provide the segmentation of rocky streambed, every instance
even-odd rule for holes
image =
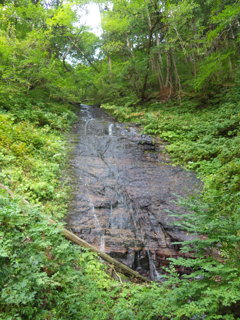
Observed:
[[[117,123],[99,107],[94,106],[80,105],[79,118],[76,124],[70,139],[73,144],[70,162],[73,188],[73,200],[69,210],[68,221],[68,227],[77,235],[127,265],[154,280],[161,280],[162,268],[167,265],[167,258],[179,256],[179,249],[174,242],[190,238],[190,236],[174,226],[174,222],[177,218],[171,217],[171,212],[185,214],[184,210],[175,203],[177,196],[187,196],[197,192],[202,184],[196,179],[195,175],[177,166],[173,166],[170,161],[163,152],[165,145],[156,144],[152,138],[141,134],[136,127]]]

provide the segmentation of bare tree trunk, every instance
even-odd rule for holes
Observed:
[[[133,56],[133,52],[131,43],[129,39],[129,37],[126,38],[127,46],[127,47],[131,56]]]
[[[165,87],[168,87],[170,84],[170,57],[169,52],[166,52],[166,74]]]
[[[160,87],[160,88],[163,87],[164,83],[163,75],[162,73],[161,66],[158,60],[156,64],[157,65],[158,73],[158,79]]]
[[[161,89],[164,85],[164,80],[161,68],[161,66],[163,66],[162,56],[161,55],[159,51],[157,54],[157,59],[158,57],[156,64],[158,71],[158,78],[160,89],[161,91]],[[160,44],[160,40],[158,35],[156,33],[156,45],[159,46]]]
[[[146,71],[144,76],[142,89],[141,98],[143,100],[145,100],[145,94],[146,92],[149,75],[150,63],[150,55],[152,44],[153,28],[151,18],[149,13],[147,9],[148,26],[149,28],[148,36],[147,51],[146,49],[147,59],[148,59],[147,62]]]
[[[156,56],[152,58],[151,59],[151,63],[152,71],[156,73],[157,78],[160,89],[163,85],[164,81],[163,80],[161,69],[158,59],[158,57]]]
[[[181,89],[181,83],[177,67],[175,58],[173,54],[170,56],[172,57],[172,61],[174,69],[175,81],[175,86],[177,91],[180,91]]]
[[[161,90],[160,91],[160,95],[163,100],[169,99],[171,97],[172,93],[173,85],[171,69],[171,55],[170,51],[167,51],[166,54],[166,74],[165,83]]]

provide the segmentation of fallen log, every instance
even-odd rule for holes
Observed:
[[[48,219],[49,223],[57,225],[61,232],[67,239],[76,244],[82,247],[87,248],[94,252],[104,260],[111,265],[113,265],[116,269],[121,270],[122,273],[128,275],[141,281],[142,282],[150,282],[150,280],[144,277],[137,272],[113,258],[109,255],[99,250],[98,249],[79,237],[70,231],[63,227],[58,225],[57,222],[51,219]],[[15,197],[14,193],[7,187],[0,183],[0,188],[4,189],[10,196],[11,198]],[[30,204],[27,200],[23,199],[21,199],[24,204]]]
[[[115,268],[119,270],[120,269],[123,274],[127,274],[144,282],[149,282],[151,281],[142,276],[137,272],[113,258],[109,255],[103,252],[102,252],[95,247],[90,244],[73,233],[65,228],[61,227],[60,227],[63,234],[66,238],[82,247],[87,248],[96,253],[104,260],[115,267]],[[52,224],[56,224],[55,220],[50,220],[48,221]]]

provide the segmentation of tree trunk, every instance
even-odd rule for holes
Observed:
[[[181,83],[180,78],[179,76],[177,67],[175,58],[173,54],[170,56],[172,57],[172,61],[174,70],[175,81],[175,85],[176,91],[180,91],[181,89]]]
[[[163,66],[162,56],[161,55],[159,51],[157,54],[157,59],[156,64],[158,72],[158,80],[160,89],[161,91],[161,89],[164,85],[164,80],[162,72],[161,66]],[[158,34],[154,35],[156,36],[156,45],[159,46],[160,44],[160,40]]]
[[[145,95],[146,92],[149,75],[150,63],[150,55],[152,44],[152,39],[154,26],[152,24],[151,18],[148,10],[147,10],[148,28],[149,28],[148,33],[148,38],[146,51],[147,61],[146,71],[143,79],[143,83],[141,95],[141,99],[142,101],[145,100],[146,96]]]
[[[165,87],[168,87],[170,84],[170,57],[169,52],[166,52],[166,74]]]

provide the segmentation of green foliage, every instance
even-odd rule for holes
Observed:
[[[66,207],[66,195],[67,187],[60,183],[59,179],[66,160],[66,154],[65,143],[61,131],[67,129],[76,117],[67,105],[48,104],[47,112],[44,108],[30,106],[25,108],[22,112],[18,109],[14,110],[10,113],[0,113],[0,144],[1,148],[0,157],[1,168],[0,175],[1,181],[20,194],[34,202],[41,202],[45,205],[47,212],[53,214],[58,212],[59,216],[64,214]]]
[[[65,3],[54,8],[39,1],[37,5],[30,0],[26,0],[22,5],[10,2],[8,5],[0,4],[0,56],[1,60],[0,67],[0,102],[6,109],[10,106],[24,108],[26,99],[28,103],[34,103],[35,97],[44,96],[44,104],[47,99],[52,102],[53,99],[58,102],[78,102],[81,98],[80,81],[82,77],[73,66],[75,60],[81,61],[84,56],[91,56],[94,54],[96,39],[97,37],[78,24],[78,28],[75,23],[79,18],[71,1],[66,1]]]
[[[85,1],[57,1],[16,0],[0,2],[0,181],[14,191],[18,200],[9,199],[5,192],[0,191],[0,318],[4,320],[77,319],[115,320],[198,319],[240,319],[239,226],[240,155],[239,150],[240,94],[238,86],[223,98],[224,93],[206,102],[207,93],[225,86],[239,84],[239,3],[231,0],[226,2],[217,0],[169,1],[164,2],[136,0],[132,1],[96,1],[110,7],[102,13],[104,34],[100,39],[78,23],[78,13],[71,4],[83,5]],[[121,284],[111,279],[106,273],[106,269],[92,253],[72,245],[61,236],[58,227],[47,224],[48,217],[62,218],[66,212],[68,187],[61,180],[66,158],[66,140],[64,134],[75,118],[69,103],[79,102],[81,98],[112,102],[104,107],[122,121],[140,122],[145,133],[159,136],[170,143],[166,148],[175,162],[197,171],[204,182],[203,196],[199,199],[182,203],[191,213],[178,226],[195,235],[202,234],[191,241],[182,243],[182,252],[192,255],[191,259],[173,259],[165,283],[151,285]],[[205,102],[187,99],[137,106],[139,102],[147,98],[167,100],[172,96],[194,95],[191,90],[196,90]],[[180,276],[174,268],[181,266],[190,269],[191,274]],[[21,198],[27,198],[31,204],[23,206]]]
[[[214,80],[215,85],[217,85],[223,83],[224,77],[227,81],[229,77],[229,74],[227,73],[224,74],[228,66],[229,61],[228,58],[234,53],[229,51],[225,53],[223,52],[218,52],[214,53],[201,62],[199,66],[199,72],[195,79],[194,80],[194,88],[197,90],[201,89],[209,85],[209,82],[212,82],[212,77]]]
[[[233,0],[227,2],[215,0],[204,1],[196,0],[188,1],[184,0],[178,1],[173,0],[160,2],[155,0],[151,1],[136,0],[130,1],[105,1],[100,1],[102,9],[102,21],[103,35],[101,36],[100,55],[97,63],[98,71],[96,75],[99,81],[93,78],[95,89],[88,93],[99,102],[106,102],[122,104],[121,99],[127,96],[134,95],[136,99],[146,100],[152,98],[158,98],[165,100],[175,96],[181,96],[186,93],[191,94],[193,90],[204,93],[211,92],[217,87],[234,84],[238,68],[239,36],[239,3]]]
[[[240,315],[239,311],[240,301],[239,247],[240,243],[240,206],[240,157],[239,150],[240,106],[238,96],[238,88],[221,94],[208,101],[209,106],[201,105],[197,99],[193,100],[171,101],[164,104],[154,103],[137,107],[120,107],[109,104],[102,106],[122,121],[133,121],[142,124],[144,133],[155,135],[171,143],[166,145],[166,149],[170,154],[175,163],[183,165],[187,168],[196,170],[204,183],[203,192],[199,200],[181,200],[182,204],[190,213],[178,222],[178,226],[195,236],[194,240],[182,242],[182,252],[189,254],[193,257],[189,259],[184,258],[172,259],[172,265],[178,268],[179,266],[187,268],[192,272],[188,275],[180,276],[172,269],[162,288],[156,288],[138,297],[139,299],[136,303],[138,307],[146,299],[154,297],[151,312],[146,305],[144,318],[149,319],[195,319],[238,319]]]
[[[103,265],[97,260],[94,254],[72,245],[61,236],[57,227],[48,224],[46,215],[42,213],[39,208],[31,206],[24,206],[16,201],[10,200],[5,195],[1,194],[0,201],[0,217],[1,221],[0,232],[1,236],[0,265],[0,282],[1,286],[0,299],[0,319],[70,319],[109,319],[105,310],[111,308],[110,303],[111,299],[107,292],[113,284],[104,271]]]

